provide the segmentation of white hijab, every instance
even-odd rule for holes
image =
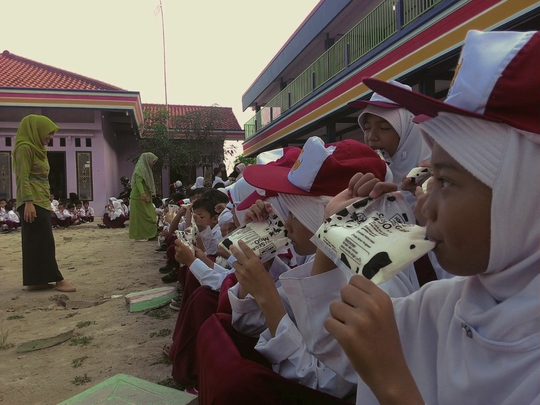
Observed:
[[[203,188],[204,186],[204,177],[197,177],[196,180],[195,184],[193,185],[191,189],[194,190],[194,189]]]
[[[110,219],[113,220],[119,217],[124,214],[122,207],[122,205],[120,201],[116,199],[112,200],[112,199],[113,198],[109,199],[113,201],[114,213],[110,213],[109,216]]]
[[[237,206],[255,190],[255,188],[249,184],[242,178],[237,181],[224,189],[226,193],[232,201],[235,206]],[[245,210],[243,211],[236,210],[236,215],[241,225],[244,225],[244,220]]]
[[[429,160],[431,156],[431,152],[422,137],[418,126],[412,122],[413,116],[409,111],[403,108],[386,108],[372,105],[368,105],[362,112],[358,118],[358,122],[363,133],[365,114],[372,114],[387,120],[401,138],[395,153],[390,159],[391,161],[389,167],[393,175],[393,182],[400,185],[403,177],[406,174],[423,160]]]
[[[540,397],[540,289],[540,188],[537,183],[540,173],[540,144],[532,141],[519,131],[505,125],[441,112],[438,117],[419,124],[427,139],[431,138],[437,143],[470,173],[492,189],[490,257],[487,270],[482,274],[430,283],[414,295],[394,303],[402,344],[408,364],[427,403],[448,404],[476,403],[481,404],[494,403],[507,405],[539,403]],[[377,403],[361,381],[358,390],[357,404]]]

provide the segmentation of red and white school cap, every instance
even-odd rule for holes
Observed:
[[[247,170],[252,167],[265,166],[278,167],[282,167],[289,171],[295,163],[302,150],[297,147],[287,147],[263,153],[267,153],[265,160],[274,157],[275,159],[264,164],[260,164],[247,166],[244,172],[244,179],[250,184],[245,175]],[[269,197],[276,197],[278,193],[266,189],[263,187],[259,187],[253,192],[236,207],[237,210],[244,210],[250,207],[258,200],[263,200]],[[257,156],[257,160],[259,163],[259,159]],[[253,169],[248,170],[252,171]]]
[[[297,160],[291,168],[266,165],[265,166],[255,165],[249,166],[244,173],[244,177],[248,183],[255,187],[270,191],[288,194],[314,196],[334,196],[347,188],[349,181],[353,175],[359,172],[366,173],[373,173],[379,180],[384,181],[386,172],[386,164],[380,158],[377,153],[368,146],[355,140],[346,140],[326,145],[319,137],[311,137],[306,142]]]
[[[360,109],[364,109],[370,105],[386,108],[399,108],[403,107],[392,100],[381,95],[376,92],[374,92],[369,100],[356,100],[349,103],[348,102],[348,106]],[[407,85],[394,80],[391,80],[388,82],[396,86],[401,87],[407,90],[412,91],[411,87]]]
[[[376,79],[368,78],[362,80],[369,88],[403,106],[416,115],[415,122],[421,122],[437,116],[441,111],[506,124],[517,129],[540,135],[540,32],[491,32],[469,31],[466,37],[454,79],[444,103],[434,99]]]

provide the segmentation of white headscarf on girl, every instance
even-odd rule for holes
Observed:
[[[256,189],[249,184],[242,178],[237,181],[224,189],[229,198],[236,207]],[[242,226],[244,224],[244,220],[245,210],[240,211],[236,210],[235,212],[238,220]]]
[[[528,134],[505,125],[448,113],[439,113],[438,117],[419,124],[427,140],[431,138],[474,176],[492,189],[490,255],[487,270],[482,274],[434,282],[424,293],[431,292],[431,298],[441,289],[447,295],[439,316],[444,324],[432,325],[421,316],[417,322],[425,327],[422,333],[407,329],[410,322],[400,311],[399,302],[395,303],[396,319],[400,328],[400,336],[411,372],[416,376],[427,376],[417,381],[427,403],[449,404],[498,402],[502,404],[533,403],[539,399],[538,379],[540,364],[540,218],[538,210],[540,199],[540,189],[537,185],[540,172],[540,144],[528,138]],[[371,396],[360,382],[358,395],[365,395],[362,403],[375,403],[365,398]],[[437,338],[436,333],[445,333]]]
[[[112,197],[111,199],[113,204],[114,210],[114,212],[113,213],[109,213],[109,217],[112,221],[113,220],[119,217],[124,214],[122,207],[122,205],[120,201],[116,199],[112,200]]]
[[[193,185],[191,189],[194,190],[199,188],[203,188],[204,186],[204,177],[197,177],[196,180],[195,184]]]
[[[412,122],[413,116],[409,111],[403,108],[389,108],[372,105],[368,105],[359,116],[358,121],[360,128],[364,132],[365,115],[369,113],[385,119],[394,129],[400,137],[399,143],[395,153],[390,159],[389,169],[392,171],[394,183],[400,185],[403,177],[406,174],[423,160],[429,160],[431,156],[431,151],[425,143],[422,137],[418,126]]]

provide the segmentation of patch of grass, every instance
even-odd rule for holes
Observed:
[[[87,345],[94,339],[93,336],[84,336],[82,337],[78,337],[72,338],[70,342],[70,346],[75,346],[80,345],[85,346]]]
[[[4,331],[4,330],[1,324],[0,325],[0,350],[6,350],[13,347],[14,345],[13,343],[9,342],[8,343],[9,329],[8,329]]]
[[[158,382],[157,384],[171,388],[179,390],[182,390],[188,387],[179,383],[171,377],[169,377],[165,379]]]
[[[150,316],[157,319],[163,320],[170,319],[171,317],[170,311],[167,311],[163,309],[156,309],[146,312],[146,315]]]
[[[151,332],[150,334],[150,338],[157,337],[165,337],[171,334],[173,332],[169,329],[162,329],[158,332]]]
[[[91,381],[91,378],[87,376],[87,373],[86,373],[82,376],[76,376],[71,382],[76,385],[82,385],[87,383]]]
[[[13,320],[20,319],[24,318],[24,315],[13,315],[6,318],[8,320]]]
[[[78,323],[77,323],[76,327],[80,329],[97,323],[94,321],[82,321]]]
[[[72,360],[72,366],[73,368],[77,368],[81,366],[82,366],[83,362],[89,357],[87,356],[82,356],[84,357],[77,358]]]
[[[66,318],[70,318],[74,317],[74,316],[79,314],[79,312],[77,311],[75,312],[73,312],[66,315]]]
[[[150,366],[157,365],[157,364],[172,365],[173,363],[168,357],[163,354],[160,357],[158,360],[150,364]]]

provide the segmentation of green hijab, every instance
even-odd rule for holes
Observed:
[[[150,190],[152,195],[156,194],[155,186],[152,169],[152,164],[158,160],[157,156],[150,152],[144,152],[139,158],[135,167],[131,182],[135,185],[135,175],[140,176],[144,181],[147,186]]]
[[[17,131],[15,142],[14,150],[13,154],[16,155],[16,152],[19,147],[25,145],[30,146],[35,152],[36,159],[43,162],[47,160],[47,150],[43,142],[50,133],[56,133],[59,129],[57,125],[47,117],[39,115],[28,115],[22,119]]]

